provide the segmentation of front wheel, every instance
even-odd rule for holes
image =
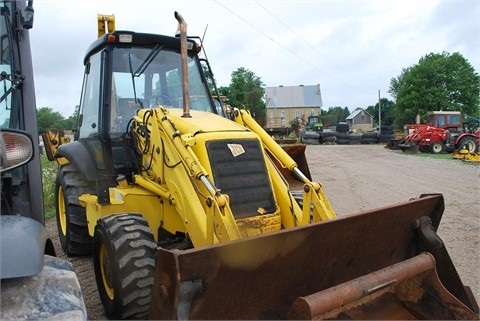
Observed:
[[[58,234],[62,249],[67,256],[86,255],[90,255],[92,250],[92,239],[88,232],[88,229],[85,208],[81,206],[78,197],[83,194],[90,193],[94,193],[94,188],[90,187],[73,165],[69,164],[61,167],[57,174],[55,194],[56,202],[56,215]]]
[[[429,149],[430,153],[434,154],[438,154],[444,152],[445,150],[445,146],[442,142],[438,141],[434,142],[433,142],[429,145]]]
[[[121,213],[98,219],[93,241],[93,260],[97,287],[107,316],[116,319],[144,319],[148,317],[150,306],[150,295],[154,277],[156,244],[152,232],[144,218],[139,214]]]

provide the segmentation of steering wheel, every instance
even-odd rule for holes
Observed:
[[[172,100],[169,96],[162,94],[156,94],[145,97],[144,101],[145,100],[151,108],[153,104],[155,107],[157,105],[162,105],[173,106]]]

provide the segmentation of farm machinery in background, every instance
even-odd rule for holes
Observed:
[[[300,134],[301,138],[301,142],[307,144],[318,144],[319,142],[320,133],[323,132],[323,124],[320,118],[320,115],[310,115],[309,117],[308,115],[308,120],[306,126],[302,129]]]
[[[441,194],[431,194],[366,212],[337,217],[319,182],[312,181],[310,176],[253,118],[247,110],[216,108],[203,67],[213,76],[207,61],[200,58],[201,46],[186,35],[186,23],[176,11],[180,37],[115,30],[104,34],[89,46],[84,59],[85,69],[78,128],[74,141],[56,146],[54,158],[59,164],[56,186],[58,232],[64,251],[69,255],[92,255],[98,291],[107,315],[117,319],[151,318],[156,319],[392,319],[479,319],[479,309],[471,289],[463,284],[443,243],[436,232],[444,210],[444,200]],[[46,141],[45,148],[54,143]]]
[[[433,111],[428,113],[428,119],[427,123],[421,124],[409,124],[404,126],[405,134],[404,138],[390,140],[386,147],[392,149],[400,149],[404,152],[409,153],[415,153],[419,152],[438,154],[446,151],[451,152],[462,150],[466,150],[471,154],[477,153],[480,143],[479,119],[468,116],[462,117],[461,113],[457,111]]]
[[[480,118],[476,118],[468,116],[465,116],[466,120],[464,124],[465,131],[448,131],[446,135],[445,142],[446,147],[447,151],[452,151],[453,158],[474,162],[480,162]],[[474,141],[473,136],[475,139]]]

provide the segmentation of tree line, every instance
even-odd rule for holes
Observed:
[[[401,130],[406,123],[414,123],[418,113],[422,120],[426,120],[428,111],[440,110],[449,111],[459,111],[463,114],[478,118],[480,114],[480,77],[471,64],[459,53],[450,54],[446,52],[440,53],[431,53],[421,57],[417,64],[402,69],[400,75],[391,79],[389,88],[389,92],[396,101],[392,101],[381,97],[380,102],[363,108],[374,118],[374,122],[378,124],[378,114],[380,108],[382,125],[392,125],[397,129]],[[231,73],[231,81],[229,85],[217,88],[221,95],[227,97],[227,104],[242,109],[248,109],[260,125],[264,125],[266,120],[266,107],[264,97],[265,85],[259,76],[244,67],[241,67]],[[67,130],[75,128],[79,112],[79,106],[76,106],[72,115],[66,119],[58,112],[54,111],[49,107],[43,107],[37,110],[39,135],[49,129],[54,128]],[[350,109],[346,107],[334,106],[322,111],[322,121],[325,126],[332,126],[344,121],[350,113]],[[208,82],[213,88],[213,80]],[[213,78],[212,75],[207,74],[207,78]]]
[[[37,123],[39,134],[40,135],[49,129],[54,129],[71,130],[75,129],[77,125],[77,121],[79,113],[79,106],[77,105],[74,110],[73,114],[67,118],[65,118],[58,112],[49,107],[44,107],[37,109]]]

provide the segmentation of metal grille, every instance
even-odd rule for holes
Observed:
[[[222,193],[229,195],[231,208],[235,217],[240,218],[258,215],[257,209],[263,208],[267,214],[275,211],[275,204],[272,189],[264,160],[260,143],[256,140],[245,140],[225,140],[211,141],[206,144],[216,187],[220,189]]]

